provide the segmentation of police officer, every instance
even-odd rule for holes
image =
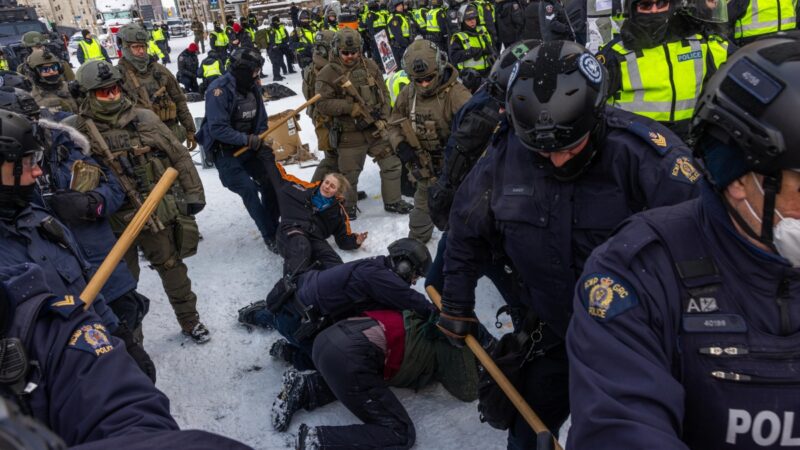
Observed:
[[[565,7],[564,3],[560,0],[541,0],[539,6],[539,24],[542,40],[546,41],[555,40],[566,40],[577,41],[575,26]]]
[[[16,54],[18,66],[16,68],[17,72],[29,78],[33,77],[33,72],[25,61],[27,57],[34,50],[39,50],[46,48],[57,57],[64,68],[64,76],[67,81],[71,81],[75,79],[75,75],[69,62],[69,56],[61,43],[51,43],[47,36],[37,31],[31,31],[24,33],[21,39],[21,47]]]
[[[381,8],[378,0],[367,0],[367,10],[362,21],[365,29],[366,39],[370,48],[370,54],[380,69],[384,69],[375,37],[376,34],[385,29],[388,21],[388,12]]]
[[[209,43],[211,48],[217,53],[218,57],[223,63],[227,60],[229,41],[228,37],[218,21],[213,21],[213,30],[209,34]]]
[[[122,40],[122,56],[117,65],[123,78],[122,85],[127,97],[135,101],[138,106],[152,110],[173,133],[179,142],[186,141],[189,150],[193,150],[196,146],[195,134],[196,130],[193,118],[188,108],[186,97],[181,90],[175,77],[165,66],[149,59],[146,54],[147,34],[139,27],[135,25],[127,25],[120,28],[119,35]]]
[[[525,19],[523,13],[523,6],[519,0],[502,0],[498,2],[496,12],[497,19],[496,28],[497,32],[495,46],[498,50],[501,43],[504,48],[508,48],[514,43],[522,38],[521,34],[525,25]]]
[[[589,258],[575,290],[574,314],[567,340],[571,368],[570,389],[573,414],[568,443],[574,447],[611,448],[787,448],[796,446],[793,411],[798,403],[798,370],[793,361],[799,338],[800,308],[798,217],[800,153],[792,145],[800,136],[791,112],[800,97],[798,43],[795,39],[775,38],[752,43],[734,54],[707,83],[695,109],[691,135],[710,182],[692,202],[635,215]],[[679,173],[689,170],[688,159],[675,167]],[[636,367],[632,373],[620,369]]]
[[[95,38],[88,29],[83,29],[81,33],[83,39],[78,42],[78,48],[76,55],[78,60],[81,65],[86,61],[95,60],[104,60],[110,62],[110,60],[105,49]]]
[[[300,11],[298,16],[299,26],[292,31],[292,46],[301,69],[305,69],[308,65],[312,63],[313,48],[315,29],[312,24],[310,11],[305,9]]]
[[[267,130],[267,113],[261,98],[261,88],[257,81],[263,59],[256,49],[237,49],[231,55],[230,71],[210,84],[206,93],[206,116],[203,120],[198,138],[208,158],[214,160],[222,184],[241,197],[248,212],[254,221],[268,249],[277,253],[275,239],[279,215],[278,204],[274,189],[267,176],[266,170],[256,154],[263,144],[258,135]],[[250,150],[237,157],[233,156],[234,152],[246,145]]]
[[[490,34],[482,27],[478,27],[479,10],[474,4],[464,4],[458,12],[462,30],[451,36],[449,51],[452,62],[460,72],[469,69],[476,71],[482,79],[487,76],[496,58],[494,45]],[[477,87],[481,82],[471,83]]]
[[[459,12],[461,6],[467,4],[467,0],[453,0],[447,3],[447,8],[445,12],[445,22],[447,33],[447,41],[449,44],[450,38],[461,30],[461,22]]]
[[[167,64],[171,62],[169,54],[170,50],[168,46],[168,31],[166,31],[162,28],[161,24],[156,23],[150,33],[150,37],[160,51],[162,55],[162,63]],[[123,35],[123,46],[125,42]]]
[[[241,27],[241,34],[242,36],[240,40],[243,47],[255,48],[254,39],[255,41],[255,29],[251,25],[249,20],[244,16],[240,16],[239,23]]]
[[[445,262],[445,281],[439,325],[455,344],[463,345],[463,335],[474,332],[477,320],[474,314],[474,287],[482,266],[498,251],[506,256],[519,278],[517,285],[519,301],[528,308],[526,325],[517,330],[542,336],[540,340],[530,340],[523,354],[536,355],[520,366],[520,391],[550,430],[557,430],[569,413],[567,386],[568,370],[563,340],[571,311],[569,303],[578,274],[590,252],[606,238],[619,222],[637,211],[685,201],[697,194],[699,173],[690,170],[674,172],[674,168],[691,158],[689,149],[664,126],[633,114],[605,107],[607,80],[601,66],[584,47],[569,41],[549,41],[531,50],[521,61],[509,83],[506,99],[508,122],[502,125],[492,144],[459,187],[451,212]],[[509,448],[531,448],[536,439],[529,427],[517,413],[509,429]]]
[[[31,94],[40,106],[48,108],[53,113],[62,112],[77,113],[78,105],[70,93],[63,75],[65,71],[60,60],[47,49],[43,48],[32,52],[27,58],[26,63],[31,69],[34,75],[31,79],[33,85]]]
[[[446,6],[444,6],[442,0],[430,0],[430,8],[426,13],[426,21],[424,38],[436,44],[439,48],[443,49],[448,48],[449,37],[445,21],[445,16]]]
[[[216,50],[210,49],[206,58],[202,61],[197,73],[198,77],[203,80],[200,86],[200,92],[204,97],[208,87],[211,83],[222,75],[224,71],[224,61],[218,58]]]
[[[393,72],[386,78],[386,83],[390,98],[390,107],[394,108],[397,99],[402,89],[409,84],[411,81],[405,70],[401,69]]]
[[[416,23],[405,11],[405,7],[404,0],[390,0],[390,9],[391,15],[387,23],[387,32],[394,57],[396,61],[401,61],[406,49],[414,39],[418,32]]]
[[[706,0],[699,0],[679,5],[668,0],[637,0],[630,3],[627,19],[623,22],[620,35],[602,49],[600,60],[604,62],[609,73],[611,104],[618,107],[663,123],[682,138],[687,136],[689,123],[695,103],[703,84],[727,58],[729,50],[727,42],[717,35],[704,35],[701,28],[694,19],[712,21],[721,20],[725,13],[725,6],[721,3],[713,10],[708,10]],[[706,17],[701,14],[701,8],[709,13]]]
[[[765,0],[756,2],[749,0],[731,0],[727,5],[728,24],[731,31],[731,37],[737,45],[742,46],[761,38],[769,36],[781,31],[793,30],[797,28],[797,1],[789,1]],[[716,5],[716,1],[709,1],[709,5]]]
[[[139,274],[138,256],[135,246],[141,247],[145,256],[158,273],[183,333],[199,344],[210,340],[210,334],[201,321],[196,307],[197,297],[192,291],[184,259],[196,253],[199,234],[194,216],[204,208],[205,202],[203,187],[189,153],[150,110],[136,107],[131,99],[127,98],[121,88],[122,78],[117,68],[103,61],[93,61],[83,65],[79,70],[78,82],[84,95],[75,127],[87,136],[99,162],[112,170],[122,183],[128,197],[127,201],[113,217],[112,225],[116,234],[121,234],[123,226],[131,220],[138,204],[157,182],[156,177],[167,167],[173,167],[180,173],[171,190],[162,200],[157,212],[152,217],[124,258],[136,280]]]
[[[428,4],[427,0],[414,0],[414,8],[410,11],[410,15],[416,24],[418,30],[419,30],[418,34],[423,35],[426,33],[427,21]]]
[[[448,63],[445,53],[428,40],[415,40],[406,51],[402,63],[412,82],[400,92],[390,117],[390,140],[399,158],[409,169],[409,173],[416,183],[414,207],[409,216],[409,236],[424,243],[430,240],[434,228],[428,212],[428,188],[441,171],[444,157],[443,150],[450,134],[450,127],[454,114],[470,99],[470,93],[458,80],[458,71]],[[400,126],[405,120],[408,126]],[[412,131],[415,136],[408,136]]]
[[[188,47],[179,55],[178,62],[178,73],[176,80],[183,85],[186,93],[195,93],[199,91],[197,80],[197,72],[199,68],[197,53],[198,53],[198,46],[193,42],[188,45]]]
[[[336,10],[332,6],[328,6],[325,11],[324,18],[324,26],[319,30],[328,30],[336,32],[339,28],[338,23]]]
[[[273,16],[269,31],[270,29],[270,44],[276,46],[275,51],[279,60],[285,57],[285,65],[288,69],[288,73],[295,73],[294,64],[294,55],[291,50],[289,43],[289,35],[284,25],[280,22],[280,18],[277,16]],[[271,55],[269,59],[273,59]]]
[[[401,198],[400,187],[401,164],[378,126],[385,126],[385,119],[389,116],[388,93],[377,65],[361,56],[362,39],[356,30],[345,28],[336,33],[332,46],[333,53],[328,64],[317,75],[315,91],[322,96],[316,105],[317,112],[332,118],[330,144],[337,154],[327,153],[320,165],[326,166],[328,172],[340,172],[347,178],[353,188],[347,194],[346,203],[351,221],[357,217],[357,184],[367,153],[374,158],[380,168],[382,198],[385,211],[407,215],[413,207]],[[345,87],[349,81],[349,89]]]
[[[316,94],[315,88],[317,75],[328,62],[335,32],[328,30],[323,30],[316,33],[315,38],[313,60],[313,65],[307,66],[303,72],[303,77],[302,92],[307,101]],[[326,153],[331,153],[330,159],[334,160],[339,158],[331,146],[329,136],[329,128],[331,124],[331,118],[320,113],[313,104],[306,109],[306,113],[312,120],[314,124],[317,137],[318,149]],[[326,165],[318,165],[312,177],[312,182],[321,181],[331,168]]]

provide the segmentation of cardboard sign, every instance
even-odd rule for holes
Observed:
[[[375,34],[374,38],[382,61],[385,73],[389,74],[395,71],[398,67],[397,61],[395,59],[391,48],[386,30],[382,30]]]

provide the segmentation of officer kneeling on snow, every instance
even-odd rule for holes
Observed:
[[[800,340],[800,196],[800,129],[793,113],[800,104],[800,41],[788,38],[774,38],[753,43],[735,53],[707,83],[695,110],[691,134],[712,186],[703,188],[700,198],[673,207],[654,210],[632,217],[606,244],[598,248],[588,260],[575,292],[574,314],[567,340],[570,362],[570,395],[573,417],[567,443],[573,448],[738,449],[798,447],[800,431],[795,415],[800,403],[800,370],[797,363]]]
[[[516,284],[520,303],[527,307],[529,317],[517,331],[527,336],[539,335],[541,339],[527,339],[516,366],[523,384],[517,388],[551,431],[557,432],[568,415],[568,366],[563,342],[571,312],[570,306],[575,283],[590,252],[604,241],[618,224],[637,211],[682,202],[696,196],[699,173],[691,167],[689,149],[667,128],[651,120],[606,106],[607,75],[586,48],[572,42],[551,40],[532,49],[519,62],[509,81],[506,98],[507,117],[487,150],[459,187],[451,211],[445,259],[443,305],[439,325],[456,345],[463,345],[464,334],[473,334],[478,324],[474,311],[476,282],[486,262],[496,253],[504,253],[520,277]],[[509,448],[518,449],[535,447],[536,438],[526,422],[509,408],[501,411],[502,420],[487,416],[488,421],[509,429]],[[493,402],[484,403],[481,410],[493,409]]]
[[[402,238],[389,245],[389,255],[356,260],[325,270],[313,270],[303,273],[299,277],[279,280],[265,301],[257,302],[241,310],[239,320],[244,323],[276,329],[286,338],[276,342],[269,351],[272,356],[290,363],[300,371],[315,368],[311,358],[314,339],[317,334],[335,322],[350,317],[361,315],[366,311],[381,310],[411,310],[426,318],[435,312],[435,307],[420,293],[410,287],[417,278],[424,275],[430,266],[431,256],[424,245],[413,239]]]

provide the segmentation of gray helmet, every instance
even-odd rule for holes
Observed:
[[[320,30],[315,34],[314,41],[314,49],[316,53],[324,57],[327,57],[331,49],[332,45],[336,32],[329,30]]]
[[[122,78],[118,68],[103,60],[100,61],[94,60],[86,63],[79,68],[76,74],[76,78],[82,90],[87,92],[102,88],[111,86],[120,82]]]
[[[337,54],[341,51],[355,51],[360,52],[362,48],[362,41],[361,36],[357,31],[350,28],[344,28],[337,31],[333,40],[333,48]]]
[[[37,31],[29,31],[22,35],[21,42],[22,46],[28,48],[36,46],[43,45],[49,43],[49,39],[42,33]]]
[[[432,259],[430,253],[425,245],[413,238],[402,238],[395,241],[388,246],[389,256],[392,262],[392,268],[395,273],[410,284],[415,276],[425,276],[430,267]]]
[[[64,68],[59,58],[54,55],[46,48],[34,49],[26,60],[27,64],[34,72],[34,77],[35,81],[51,84],[57,84],[61,82],[61,75],[64,71]],[[39,74],[38,67],[53,64],[58,65],[58,75],[50,77],[43,77]]]
[[[38,118],[41,109],[33,97],[27,92],[21,89],[5,86],[0,87],[0,109],[17,113],[29,118]]]
[[[149,36],[146,30],[140,26],[135,24],[127,24],[119,29],[118,36],[124,44],[137,43],[141,43],[146,44],[149,40]]]
[[[447,63],[447,57],[446,53],[441,51],[433,42],[424,39],[420,39],[412,42],[407,48],[402,59],[402,68],[412,80],[422,78],[439,73],[443,70]]]
[[[476,6],[471,3],[461,5],[458,12],[458,18],[460,23],[464,23],[465,20],[472,19],[478,19],[478,10]]]

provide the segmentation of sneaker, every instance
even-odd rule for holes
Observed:
[[[310,427],[303,423],[299,427],[296,445],[296,450],[317,450],[321,448],[317,427]]]
[[[306,400],[306,384],[304,374],[293,368],[286,371],[283,376],[281,390],[273,404],[271,411],[271,422],[273,427],[276,431],[283,432],[288,429],[293,415],[303,407]]]
[[[367,195],[365,191],[357,191],[357,198],[359,201],[367,199]]]
[[[266,309],[267,305],[266,300],[261,300],[252,303],[238,310],[238,322],[249,327],[261,327],[270,330],[275,329],[269,324],[255,320],[257,313]]]
[[[393,213],[404,214],[409,214],[413,209],[413,204],[407,202],[402,199],[394,203],[389,204],[385,204],[384,207],[385,211]]]
[[[185,335],[191,338],[195,343],[200,344],[204,344],[210,340],[210,333],[203,323],[197,321],[184,328],[182,332]]]
[[[352,221],[357,219],[358,206],[353,206],[351,207],[346,207],[346,210],[349,220]]]
[[[291,344],[284,338],[280,338],[275,342],[272,345],[269,350],[270,356],[276,359],[289,363],[291,363],[297,350],[297,348]]]

